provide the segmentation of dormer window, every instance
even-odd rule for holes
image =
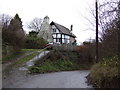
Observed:
[[[53,29],[54,34],[56,31],[56,29]]]

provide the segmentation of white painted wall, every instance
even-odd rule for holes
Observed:
[[[64,39],[62,39],[62,43],[68,43],[66,44],[70,43],[70,37],[71,36],[62,34],[62,38],[66,38]],[[58,29],[57,29],[55,25],[50,26],[52,27],[52,31],[54,29],[56,29],[56,32],[52,32],[54,33],[53,36],[55,38],[61,38],[61,34],[57,34],[57,35],[56,37],[56,33],[60,33]],[[55,42],[56,42],[56,39],[52,40]],[[58,40],[57,42],[59,42]]]
[[[71,37],[67,35],[66,36],[65,34],[65,38],[68,39]]]
[[[65,35],[62,34],[62,38],[65,38]]]
[[[56,39],[53,39],[53,42],[56,42]]]
[[[52,25],[52,29],[56,29],[55,25]]]
[[[56,38],[56,34],[53,34],[53,38]]]
[[[60,33],[58,29],[57,29],[55,25],[52,25],[52,30],[55,29],[56,29],[56,32],[52,32],[55,33]]]

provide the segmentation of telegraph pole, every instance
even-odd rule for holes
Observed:
[[[98,0],[95,1],[96,14],[96,63],[97,63],[99,59],[98,52]]]

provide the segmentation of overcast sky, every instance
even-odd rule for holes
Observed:
[[[70,25],[73,24],[73,32],[77,37],[77,41],[78,43],[82,42],[91,38],[91,39],[95,38],[95,31],[90,30],[89,28],[92,27],[90,23],[83,17],[85,17],[91,21],[93,21],[92,15],[90,14],[90,10],[95,8],[94,7],[93,3],[94,5],[95,0],[0,0],[0,11],[1,15],[3,13],[8,14],[12,16],[13,16],[17,13],[18,13],[23,22],[24,28],[27,32],[29,31],[26,27],[27,23],[29,23],[32,19],[36,17],[44,19],[43,18],[47,15],[48,15],[50,19],[50,22],[53,21],[62,25],[68,28],[70,28]],[[89,30],[86,30],[87,29]]]

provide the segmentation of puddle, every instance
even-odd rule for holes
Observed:
[[[36,56],[27,62],[26,62],[24,67],[20,67],[19,70],[28,70],[28,66],[29,67],[34,65],[34,61],[37,61],[38,60],[50,52],[51,51],[44,51],[42,52],[41,52]]]

